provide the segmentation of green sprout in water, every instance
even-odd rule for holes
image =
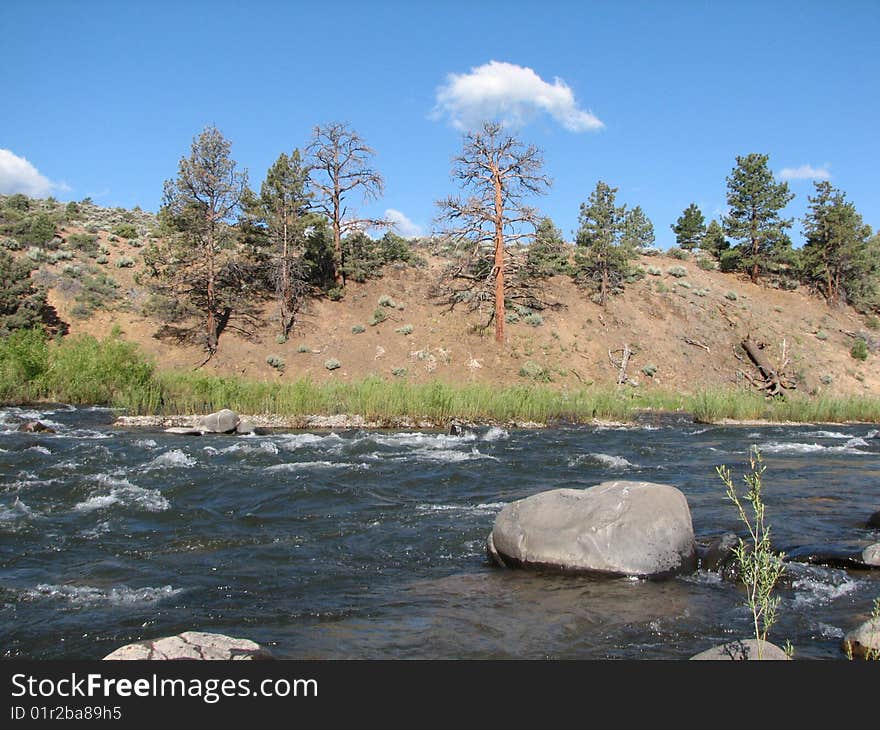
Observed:
[[[763,659],[763,652],[769,631],[775,622],[780,598],[773,595],[774,588],[784,572],[783,554],[773,552],[770,541],[770,527],[765,521],[765,505],[763,499],[763,475],[765,470],[759,450],[754,445],[750,451],[750,465],[751,473],[744,476],[746,491],[742,496],[734,484],[727,466],[719,466],[716,470],[726,488],[726,495],[735,505],[749,533],[748,544],[741,538],[734,551],[742,580],[747,589],[747,604],[751,611],[758,648],[758,660]],[[747,510],[746,503],[751,504],[751,509]]]

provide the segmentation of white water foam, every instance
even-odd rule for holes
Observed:
[[[792,587],[796,593],[793,604],[797,607],[812,606],[827,604],[856,590],[859,586],[859,581],[853,579],[844,570],[824,569],[811,566],[802,566],[803,575],[792,581]]]
[[[307,461],[305,462],[282,463],[266,467],[264,471],[272,473],[277,472],[295,472],[313,469],[345,469],[366,470],[370,468],[369,464],[362,463],[358,464],[323,461]]]
[[[508,431],[499,427],[493,426],[482,436],[483,440],[490,442],[506,439],[509,437]]]
[[[832,431],[825,431],[821,430],[819,431],[813,431],[804,433],[803,435],[815,438],[834,439],[849,439],[853,436],[844,433]]]
[[[839,446],[826,446],[816,443],[807,443],[793,442],[789,443],[779,442],[766,442],[759,445],[759,450],[763,453],[800,454],[823,452],[856,455],[866,455],[870,453],[858,449],[859,446],[868,446],[862,438],[852,438],[844,444]]]
[[[46,455],[51,455],[52,451],[46,447],[39,445],[29,447],[24,451],[31,451]]]
[[[463,512],[473,514],[493,514],[498,512],[505,507],[507,503],[499,502],[483,503],[475,505],[435,504],[420,504],[416,506],[416,511],[433,513],[440,512]]]
[[[304,446],[311,447],[320,447],[338,449],[343,445],[344,439],[335,433],[321,435],[310,433],[284,435],[278,441],[278,445],[285,450],[296,450]]]
[[[632,463],[623,457],[601,453],[591,453],[586,455],[582,454],[568,461],[568,467],[576,467],[590,462],[598,464],[608,468],[617,470],[634,469],[640,468],[639,465]]]
[[[161,512],[170,508],[170,503],[158,490],[144,489],[133,484],[126,479],[118,479],[105,474],[99,474],[96,478],[100,485],[111,488],[108,494],[95,495],[86,500],[75,505],[74,510],[86,513],[111,507],[118,504],[129,507],[136,507],[151,512]]]
[[[190,468],[196,465],[196,460],[179,449],[173,449],[157,456],[143,467],[146,471],[165,468]]]
[[[140,439],[135,441],[133,445],[139,448],[149,449],[153,449],[157,447],[157,442],[152,439]]]
[[[262,441],[257,444],[246,442],[238,442],[219,450],[212,449],[213,453],[222,453],[224,454],[231,453],[256,454],[260,453],[272,455],[276,455],[280,452],[277,445],[270,441]]]
[[[28,505],[16,498],[9,507],[0,509],[0,525],[9,525],[36,516],[40,513],[35,513]]]
[[[158,587],[130,588],[124,585],[105,588],[86,586],[40,584],[33,588],[23,592],[24,598],[31,600],[49,599],[62,600],[76,605],[105,604],[120,606],[137,604],[152,603],[180,594],[183,590],[169,585]]]

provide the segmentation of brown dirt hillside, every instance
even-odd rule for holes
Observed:
[[[277,344],[273,305],[264,307],[265,326],[249,339],[234,331],[224,332],[217,355],[204,368],[209,372],[243,375],[253,379],[286,380],[300,378],[354,380],[370,375],[421,382],[430,380],[522,384],[535,381],[525,372],[542,373],[555,386],[566,388],[613,383],[618,373],[609,358],[609,351],[629,344],[634,353],[627,373],[632,387],[692,392],[703,387],[746,384],[739,370],[754,374],[751,364],[741,361],[738,343],[746,336],[764,343],[771,361],[779,361],[784,341],[800,391],[817,394],[880,394],[880,374],[875,353],[862,363],[849,355],[854,340],[845,332],[867,331],[865,319],[849,308],[831,308],[804,289],[785,291],[752,284],[742,277],[699,269],[695,261],[656,256],[642,258],[641,266],[658,271],[631,285],[604,309],[593,303],[564,276],[547,281],[547,292],[561,307],[541,312],[543,323],[536,326],[521,322],[507,324],[508,344],[501,350],[495,345],[492,332],[478,333],[473,327],[485,322],[485,316],[445,310],[430,299],[429,292],[444,262],[430,256],[426,268],[387,267],[384,277],[364,284],[350,283],[343,301],[312,300],[289,341]],[[143,267],[140,250],[102,230],[98,240],[110,250],[102,270],[118,282],[120,298],[109,310],[100,309],[84,320],[73,315],[75,287],[65,286],[65,269],[79,260],[44,263],[38,276],[50,286],[50,300],[73,334],[84,332],[103,337],[117,324],[126,338],[139,344],[163,368],[195,368],[205,359],[202,350],[156,337],[162,324],[140,314],[148,292],[135,276]],[[398,306],[386,309],[389,319],[373,327],[368,323],[382,296],[391,297]],[[285,361],[283,373],[266,362],[270,355]],[[121,256],[135,259],[131,268],[116,267]],[[682,265],[688,275],[677,278],[667,272]],[[71,225],[60,232],[62,237],[84,230]],[[339,360],[340,368],[330,371],[324,365],[330,359]],[[362,325],[366,331],[355,335],[353,326]],[[411,325],[411,335],[396,331]]]

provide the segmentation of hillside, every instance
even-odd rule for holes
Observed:
[[[508,345],[500,352],[489,332],[475,331],[486,318],[457,309],[451,313],[431,300],[430,290],[445,262],[440,257],[428,255],[426,267],[387,266],[381,279],[349,284],[341,302],[319,297],[310,301],[288,342],[276,342],[272,302],[263,306],[264,325],[248,336],[230,329],[223,334],[217,354],[204,367],[204,371],[279,382],[298,378],[356,380],[371,374],[391,380],[524,384],[538,381],[562,388],[615,383],[619,369],[610,362],[609,352],[627,345],[634,351],[627,372],[630,388],[690,392],[706,387],[749,386],[739,371],[755,374],[751,365],[743,360],[739,342],[748,335],[765,345],[771,361],[778,362],[784,342],[800,392],[835,395],[880,395],[880,376],[873,353],[865,362],[851,357],[852,333],[861,332],[876,340],[865,318],[849,308],[831,308],[803,287],[789,292],[752,284],[744,277],[701,269],[693,258],[684,261],[664,255],[644,256],[637,264],[650,272],[603,308],[595,304],[566,277],[558,276],[546,281],[547,295],[558,307],[540,312],[540,316],[507,324]],[[84,206],[76,218],[60,226],[51,247],[18,247],[13,256],[29,256],[38,267],[32,276],[48,288],[49,300],[71,332],[105,336],[117,325],[125,338],[139,344],[163,368],[195,369],[206,358],[202,349],[160,335],[163,323],[143,313],[149,295],[141,252],[154,227],[150,213]],[[383,307],[389,318],[373,327],[368,324],[382,297],[393,299],[394,307]],[[340,367],[329,371],[324,363],[335,358]],[[280,369],[269,364],[267,358],[285,365]]]

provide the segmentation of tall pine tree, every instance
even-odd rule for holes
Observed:
[[[871,234],[871,228],[864,223],[854,205],[846,200],[846,195],[826,181],[816,181],[815,186],[815,196],[807,198],[810,205],[803,222],[806,241],[802,254],[802,272],[807,282],[822,292],[829,303],[852,302],[864,293],[865,283],[876,276],[880,262],[872,261],[868,244]]]
[[[635,254],[635,248],[622,242],[627,214],[625,206],[617,206],[616,201],[617,189],[599,180],[587,203],[581,203],[579,219],[580,225],[576,239],[577,251],[575,255],[575,280],[580,284],[589,286],[595,290],[595,300],[604,307],[608,298],[623,282],[630,270],[629,261]]]
[[[776,183],[768,166],[768,155],[752,153],[746,156],[738,156],[736,166],[727,180],[729,214],[723,218],[725,235],[737,242],[738,258],[740,269],[748,274],[753,283],[757,283],[761,275],[790,256],[791,241],[785,230],[791,227],[792,219],[781,218],[781,212],[794,196],[789,190],[787,183]]]

